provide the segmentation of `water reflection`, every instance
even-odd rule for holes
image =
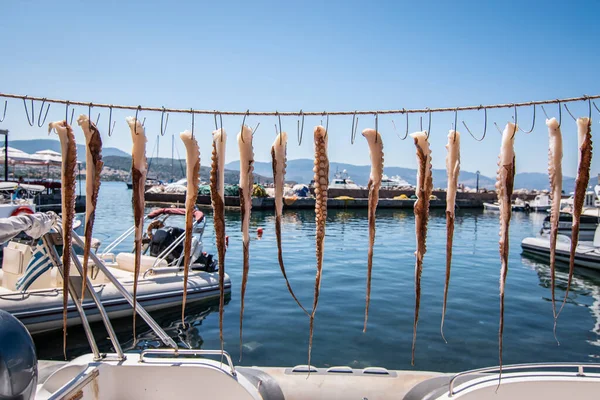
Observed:
[[[572,305],[588,308],[594,320],[593,328],[590,331],[598,336],[593,340],[588,340],[589,343],[595,346],[600,346],[600,271],[583,268],[579,268],[574,272],[567,302]],[[550,266],[543,262],[539,262],[535,256],[522,254],[522,264],[536,271],[542,287],[547,288],[550,292],[551,286],[551,276]],[[557,267],[555,271],[555,295],[557,307],[559,308],[566,290],[568,279],[568,264],[557,262]],[[551,303],[551,293],[542,299]],[[589,298],[594,299],[589,306],[586,301]]]
[[[182,323],[180,317],[174,319],[174,315],[180,316],[181,307],[179,306],[149,313],[168,335],[181,347],[202,348],[204,341],[200,332],[201,326],[210,313],[218,313],[219,305],[218,299],[213,300],[189,304],[186,308],[185,326]],[[124,352],[137,352],[145,349],[163,347],[162,343],[141,317],[137,317],[136,324],[137,341],[134,341],[132,333],[132,318],[130,316],[117,319],[110,319]],[[62,331],[54,331],[33,336],[39,359],[63,360],[62,345]],[[70,359],[91,352],[82,326],[68,328],[67,347],[67,354]],[[96,341],[101,352],[114,352],[115,350],[108,339],[108,335],[102,322],[95,322],[90,325]],[[231,301],[231,295],[227,294],[225,298],[226,305]]]

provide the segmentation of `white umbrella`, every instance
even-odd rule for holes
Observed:
[[[7,148],[8,152],[8,157],[9,163],[17,163],[30,161],[35,160],[31,155],[18,149],[10,147]],[[0,160],[4,162],[5,156],[5,146],[0,149]]]

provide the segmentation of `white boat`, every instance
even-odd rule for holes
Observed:
[[[576,248],[575,259],[575,266],[593,269],[600,270],[600,225],[597,225],[594,237],[592,242],[580,240]],[[538,237],[528,237],[524,239],[521,244],[524,253],[536,256],[549,261],[550,255],[550,241],[548,233],[545,233]],[[569,264],[570,258],[571,238],[565,235],[559,234],[557,238],[556,255],[556,260]]]
[[[585,209],[580,217],[579,241],[590,242],[594,240],[596,229],[600,221],[600,209]],[[558,230],[558,234],[566,236],[570,238],[572,233],[572,214],[567,212],[561,212],[559,216]],[[545,217],[540,234],[546,234],[550,232],[550,215]]]
[[[346,170],[341,171],[343,172],[336,172],[335,176],[331,181],[328,187],[330,189],[362,189],[362,187],[358,185],[353,181],[349,177]]]
[[[3,267],[0,273],[0,308],[16,316],[33,334],[62,328],[62,276],[58,270],[62,267],[55,247],[62,244],[61,235],[55,230],[44,234],[40,240],[12,241],[4,249]],[[182,244],[185,234],[182,229],[163,225],[169,216],[186,214],[182,208],[156,209],[145,218],[151,222],[144,240],[146,254],[142,256],[137,295],[138,302],[151,312],[182,304],[183,284],[182,263],[183,259]],[[94,254],[90,260],[88,275],[96,297],[102,302],[109,316],[116,318],[131,315],[130,300],[124,297],[119,289],[124,288],[128,293],[133,293],[134,265],[134,253],[112,253],[113,249],[134,231],[132,227],[100,253]],[[206,219],[201,211],[196,211],[192,244],[192,261],[190,268],[187,297],[187,304],[218,298],[219,294],[218,276],[215,260],[202,252],[202,236]],[[90,322],[102,319],[89,288],[82,307],[88,312]],[[68,325],[81,325],[76,305],[70,298],[68,308]],[[81,290],[81,275],[72,264],[70,275],[78,298]],[[83,242],[74,242],[74,249],[82,255]],[[76,264],[82,264],[82,257],[75,254],[72,261]],[[230,292],[231,282],[226,275],[225,282],[226,292]],[[100,259],[106,271],[99,269]],[[92,243],[97,250],[99,243]]]
[[[529,204],[525,202],[521,199],[517,198],[513,203],[511,206],[513,212],[516,211],[530,211]],[[483,202],[484,210],[493,211],[500,211],[500,206],[498,202],[491,203],[487,202]]]
[[[320,399],[439,400],[443,399],[520,400],[530,399],[563,400],[576,393],[576,399],[597,399],[600,391],[600,364],[577,364],[559,363],[508,365],[503,366],[502,383],[498,388],[498,367],[486,368],[454,374],[420,371],[387,370],[383,368],[352,369],[348,367],[312,368],[309,376],[307,366],[285,367],[235,367],[227,352],[223,354],[224,362],[199,357],[221,357],[221,351],[193,350],[150,350],[137,354],[125,354],[126,359],[120,362],[111,354],[111,359],[96,361],[91,354],[79,357],[56,371],[38,385],[35,399],[141,399],[186,398],[201,391],[201,398],[212,399],[260,400],[269,399]]]
[[[529,202],[529,206],[531,210],[538,212],[544,212],[550,210],[551,206],[551,202],[550,197],[548,194],[539,194],[537,195],[536,195],[535,199]]]
[[[35,206],[34,199],[35,195],[46,190],[42,185],[34,185],[15,182],[0,182],[0,218],[6,218],[12,216],[19,215],[24,213],[31,214],[35,212]]]
[[[382,177],[381,186],[382,189],[390,189],[406,187],[414,187],[411,185],[405,180],[398,175],[394,176],[391,177],[391,178],[384,174]]]

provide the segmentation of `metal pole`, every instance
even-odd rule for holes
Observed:
[[[4,146],[5,150],[4,159],[5,157],[4,164],[4,181],[8,181],[8,134],[9,130],[0,130],[0,134],[4,134]]]
[[[172,149],[171,166],[171,179],[173,179],[174,175],[174,133],[172,136]]]
[[[76,291],[73,284],[69,278],[69,292],[72,298],[76,308],[80,316],[84,330],[94,356],[94,360],[101,360],[101,356],[85,313],[81,304],[76,300],[77,298]],[[51,243],[48,235],[42,236],[42,241],[47,250],[53,264],[56,265],[64,279],[65,279],[63,267],[55,248],[54,243]]]
[[[72,260],[78,271],[82,277],[82,279],[86,279],[90,294],[100,313],[103,321],[107,330],[110,339],[116,351],[119,360],[123,360],[126,358],[124,354],[112,325],[109,318],[107,313],[96,293],[91,282],[87,276],[83,277],[83,268],[79,259],[75,253],[72,253],[71,256]],[[80,303],[75,299],[77,298],[73,298],[75,303]]]
[[[179,348],[173,340],[156,322],[146,311],[140,304],[136,302],[136,307],[138,313],[150,327],[159,337],[164,344],[173,348]],[[131,306],[134,304],[132,296],[111,273],[100,259],[92,252],[89,254],[93,261],[113,284]],[[77,245],[83,247],[84,245],[83,241],[79,235],[75,232],[73,232],[73,239]]]
[[[478,171],[480,170],[476,171],[476,193],[479,193],[479,181],[480,171]]]

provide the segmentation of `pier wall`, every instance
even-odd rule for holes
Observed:
[[[327,204],[328,208],[335,209],[366,209],[368,205],[368,190],[345,190],[329,189],[329,197]],[[415,199],[394,200],[393,197],[404,194],[408,197],[414,195],[414,191],[391,190],[381,190],[378,208],[400,209],[407,208],[413,208]],[[459,208],[483,208],[483,202],[493,202],[497,200],[496,192],[468,193],[458,192],[456,203]],[[157,193],[145,193],[146,202],[164,205],[176,204],[183,207],[185,203],[185,194]],[[284,199],[284,209],[314,209],[314,198],[303,198],[291,199]],[[274,198],[266,198],[252,198],[252,207],[256,210],[274,210]],[[430,208],[446,208],[446,191],[434,191],[433,194],[439,199],[430,201]],[[239,207],[239,197],[225,196],[225,207]],[[196,202],[200,206],[211,206],[210,196],[199,195]],[[535,195],[519,195],[525,200],[532,200]],[[339,196],[348,196],[354,199],[335,199]]]

